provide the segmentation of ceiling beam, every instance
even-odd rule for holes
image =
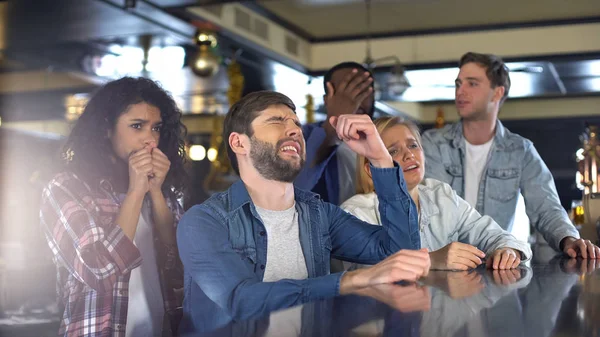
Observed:
[[[574,54],[579,53],[592,53],[600,51],[600,39],[585,38],[593,36],[600,36],[600,23],[581,24],[550,27],[449,34],[430,35],[379,39],[372,40],[372,54],[375,59],[395,54],[404,64],[415,65],[427,63],[457,62],[461,55],[469,51],[473,51],[496,54],[506,58],[514,58],[539,57],[546,55]],[[326,70],[334,64],[345,61],[354,61],[361,62],[365,57],[365,41],[345,41],[343,42],[315,43],[311,44],[310,69],[314,71]]]
[[[463,53],[473,51],[498,54],[504,58],[533,58],[551,55],[595,53],[600,52],[600,39],[591,39],[590,36],[600,36],[600,18],[581,23],[565,22],[552,26],[527,26],[509,29],[505,27],[493,30],[429,34],[372,39],[372,54],[375,59],[396,54],[404,64],[411,66],[438,63],[449,63],[454,66]],[[269,18],[258,14],[239,4],[225,4],[212,11],[201,7],[190,7],[186,11],[214,24],[238,39],[248,41],[256,46],[257,50],[268,56],[274,53],[282,58],[301,65],[311,74],[323,71],[340,62],[349,61],[363,62],[365,55],[365,40],[359,40],[317,43],[309,41]],[[244,28],[240,24],[239,15],[250,17],[250,21],[259,20],[267,25],[268,35],[267,39],[257,37],[252,30],[252,26]],[[298,53],[294,55],[290,53],[286,45],[288,36],[297,41]],[[388,63],[380,66],[392,65]]]

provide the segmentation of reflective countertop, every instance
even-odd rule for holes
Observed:
[[[512,336],[542,337],[559,336],[600,336],[600,260],[569,259],[562,257],[555,257],[548,261],[533,261],[515,270],[495,271],[481,267],[467,272],[449,271],[431,271],[428,276],[413,284],[384,285],[367,289],[360,295],[342,296],[329,300],[310,303],[280,311],[252,320],[231,323],[220,327],[208,327],[206,331],[197,333],[192,336],[418,336],[422,337],[431,336]]]

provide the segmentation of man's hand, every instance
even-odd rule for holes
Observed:
[[[375,265],[369,268],[360,269],[345,273],[340,282],[340,294],[345,294],[354,293],[359,289],[380,284],[389,284],[401,281],[415,281],[421,277],[427,275],[430,267],[430,261],[427,249],[419,250],[401,250]]]
[[[327,82],[327,95],[325,98],[325,102],[327,113],[327,118],[323,126],[326,133],[326,138],[317,150],[315,162],[320,163],[330,155],[334,148],[340,141],[336,136],[335,128],[330,122],[331,117],[336,117],[347,114],[358,114],[356,113],[368,114],[370,111],[359,111],[361,103],[373,93],[372,86],[373,79],[368,72],[365,72],[355,69],[346,75],[342,81],[334,88],[332,82]]]
[[[447,270],[467,270],[473,268],[475,268],[482,263],[482,259],[485,257],[485,253],[473,246],[468,244],[457,242],[453,242],[436,251],[430,253],[432,269]]]
[[[572,258],[581,257],[585,259],[589,258],[592,259],[600,259],[600,248],[592,243],[590,240],[578,239],[572,237],[568,237],[562,240],[562,249],[565,254]]]
[[[388,168],[393,167],[393,161],[391,156],[387,150],[375,126],[369,116],[365,115],[344,115],[337,117],[331,117],[330,122],[335,128],[336,133],[339,139],[343,140],[353,151],[359,155],[365,156],[373,166],[381,168]]]
[[[488,268],[492,268],[496,270],[513,269],[518,267],[521,261],[520,258],[520,252],[510,248],[504,248],[493,251],[492,258],[488,259],[486,264]]]
[[[326,98],[327,117],[337,117],[346,114],[355,114],[359,108],[360,104],[372,93],[372,85],[373,79],[368,72],[363,72],[353,68],[352,72],[348,73],[335,89],[330,81],[326,83],[328,91]]]

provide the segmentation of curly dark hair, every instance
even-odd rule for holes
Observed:
[[[184,168],[185,158],[185,138],[187,130],[181,121],[182,113],[171,96],[158,83],[146,78],[125,77],[106,84],[95,92],[71,132],[63,149],[63,158],[65,158],[66,169],[71,171],[84,180],[92,188],[98,187],[101,180],[106,179],[112,182],[115,188],[126,189],[129,183],[127,168],[119,161],[114,161],[115,157],[111,142],[108,136],[109,130],[113,130],[119,117],[132,105],[144,102],[159,109],[163,123],[160,132],[160,139],[158,147],[168,158],[171,164],[170,168],[163,185],[163,192],[174,192],[178,197],[182,195],[187,175]]]

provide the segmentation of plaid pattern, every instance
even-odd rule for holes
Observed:
[[[119,201],[108,182],[104,181],[96,193],[73,173],[64,172],[56,176],[43,191],[40,220],[57,267],[57,291],[65,308],[59,334],[66,336],[125,336],[125,326],[127,319],[128,287],[131,270],[139,266],[142,260],[139,250],[125,235],[119,226],[114,223],[120,207]],[[180,305],[181,299],[176,296],[175,289],[183,287],[183,271],[176,247],[162,244],[155,234],[157,261],[166,313],[173,313]],[[173,196],[165,199],[175,216],[174,226],[178,222],[184,211]]]

